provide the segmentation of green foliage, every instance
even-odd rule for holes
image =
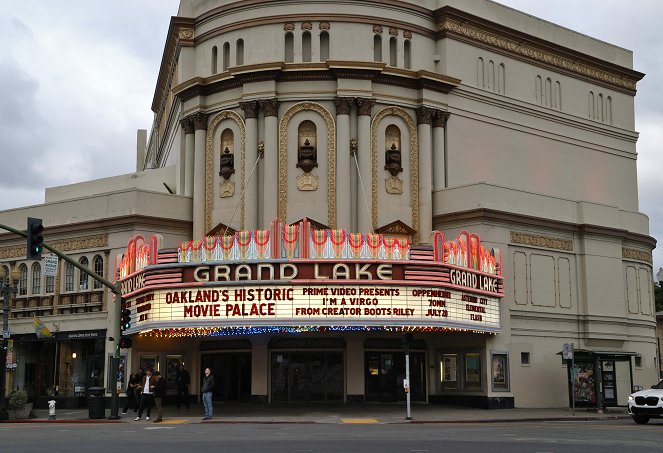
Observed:
[[[662,311],[663,311],[663,290],[659,285],[655,284],[654,285],[655,307],[657,312]]]
[[[8,401],[9,408],[14,410],[21,409],[27,404],[28,400],[28,396],[26,390],[16,390],[12,391],[9,395]]]

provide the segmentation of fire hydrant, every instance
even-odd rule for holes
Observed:
[[[50,400],[48,401],[49,407],[49,420],[55,420],[56,418],[55,409],[56,401],[54,400]]]

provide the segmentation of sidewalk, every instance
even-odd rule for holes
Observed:
[[[331,424],[354,423],[370,423],[383,424],[406,423],[418,424],[427,423],[488,423],[503,422],[603,420],[629,417],[625,408],[610,408],[600,415],[594,410],[577,409],[574,417],[569,409],[505,409],[489,410],[431,404],[412,404],[411,409],[412,420],[406,420],[407,410],[405,404],[348,405],[292,405],[236,403],[214,404],[214,420],[202,422],[203,410],[202,405],[192,404],[190,409],[177,409],[173,406],[164,406],[164,424],[189,423],[294,423],[321,423]],[[145,412],[141,421],[133,422],[136,415],[131,409],[127,414],[120,413],[120,420],[109,420],[110,410],[106,408],[106,419],[89,420],[88,408],[56,410],[56,420],[48,420],[48,410],[35,410],[36,418],[25,420],[10,420],[9,423],[130,423],[143,424],[152,423],[155,414],[153,410],[150,422],[145,421]]]

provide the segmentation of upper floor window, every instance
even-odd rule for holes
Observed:
[[[96,274],[100,276],[104,276],[104,264],[103,259],[100,255],[96,255],[93,260],[94,271]],[[99,289],[102,287],[102,283],[96,280],[94,280],[93,284],[93,288],[95,289]]]
[[[65,265],[65,290],[66,292],[70,292],[74,290],[74,266],[71,264],[67,262]]]
[[[374,61],[379,62],[383,61],[382,60],[382,38],[379,34],[375,34],[374,37],[374,41],[373,45],[374,49]]]
[[[88,289],[88,285],[89,277],[87,273],[81,270],[80,272],[79,270],[79,289],[82,290],[86,290]],[[89,267],[89,261],[87,257],[81,257],[79,260],[79,264],[84,267],[87,268]]]
[[[236,43],[236,66],[240,66],[244,64],[244,41],[240,38]]]
[[[324,62],[329,59],[330,45],[329,37],[329,33],[323,30],[320,34],[320,61]]]
[[[395,37],[391,37],[393,38],[390,38],[390,65],[396,67],[397,65],[397,40]]]
[[[411,42],[409,39],[404,41],[404,66],[407,70],[411,68]]]
[[[302,62],[310,62],[312,58],[312,51],[311,32],[305,31],[302,35]]]
[[[20,275],[18,293],[21,296],[27,295],[27,279],[28,269],[26,265],[22,263],[19,267]]]
[[[223,47],[223,70],[225,71],[229,68],[230,60],[230,43],[226,42]]]
[[[218,71],[218,65],[217,67],[218,59],[218,50],[216,46],[215,45],[212,49],[212,53],[211,70],[212,74],[216,74]]]
[[[284,57],[286,63],[290,63],[294,62],[294,36],[292,32],[287,32],[285,35],[285,53]]]
[[[39,295],[41,291],[41,264],[37,262],[32,265],[32,289],[31,294],[35,295]]]

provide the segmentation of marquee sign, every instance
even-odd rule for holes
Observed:
[[[152,237],[149,244],[137,238],[133,239],[119,267],[126,306],[132,313],[132,325],[127,334],[155,329],[247,327],[252,326],[409,326],[454,328],[491,332],[500,330],[499,301],[503,294],[503,281],[499,251],[488,252],[481,244],[478,236],[463,232],[455,241],[445,242],[442,233],[434,232],[432,250],[413,248],[406,239],[390,240],[379,235],[346,234],[343,230],[309,230],[310,226],[305,219],[297,226],[284,226],[275,221],[271,230],[240,232],[235,235],[182,243],[177,251],[157,250],[159,239]]]

